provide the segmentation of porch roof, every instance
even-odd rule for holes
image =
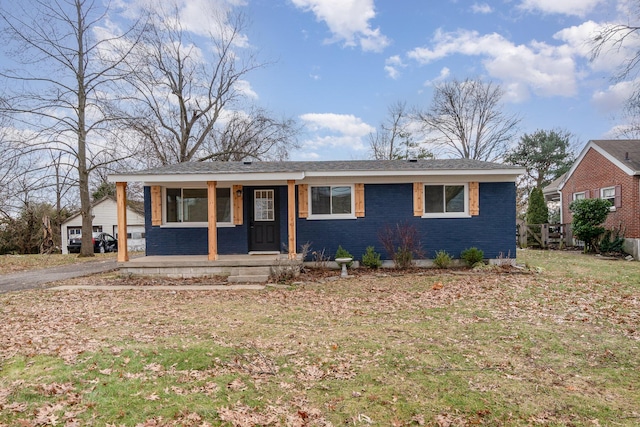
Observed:
[[[469,159],[419,159],[417,160],[370,160],[332,161],[228,162],[189,162],[170,165],[138,171],[134,171],[109,175],[109,180],[113,182],[223,181],[302,180],[306,177],[321,177],[416,176],[489,175],[500,175],[507,179],[513,179],[524,172],[524,168]]]
[[[567,173],[565,173],[550,183],[550,184],[543,188],[543,194],[546,201],[560,201],[560,189],[559,191],[560,186],[564,181],[567,176]]]

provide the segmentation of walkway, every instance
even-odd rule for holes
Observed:
[[[115,258],[110,260],[92,261],[85,262],[56,267],[28,271],[0,276],[0,293],[32,289],[38,288],[45,284],[53,282],[65,280],[114,270],[118,268]]]

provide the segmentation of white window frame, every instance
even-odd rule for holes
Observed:
[[[257,222],[271,222],[275,221],[277,208],[275,200],[275,189],[255,189],[254,192],[253,202],[254,216],[253,220]],[[259,218],[255,215],[259,210],[257,204],[257,200],[263,199],[262,195],[267,195],[266,199],[272,202],[271,209],[267,208],[266,211],[271,213],[271,217],[266,219]],[[257,196],[260,195],[260,197]]]
[[[308,194],[308,206],[309,214],[307,218],[309,220],[325,220],[348,219],[357,219],[355,213],[355,184],[310,184]],[[350,187],[351,203],[351,213],[347,214],[313,214],[312,192],[313,194],[312,187],[329,187],[331,192],[331,188],[338,187]]]
[[[581,192],[576,192],[572,194],[572,199],[573,201],[578,200],[586,199],[587,197],[585,193],[587,192],[583,191]],[[581,196],[583,197],[578,197]]]
[[[181,191],[186,190],[197,189],[201,190],[207,187],[197,187],[189,186],[187,187],[175,186],[162,187],[162,227],[169,228],[208,228],[208,221],[202,222],[203,221],[195,222],[167,222],[167,200],[166,189],[180,189]],[[219,228],[226,227],[235,227],[233,220],[234,208],[233,210],[234,199],[233,188],[230,186],[220,186],[215,189],[229,188],[230,194],[230,222],[222,222],[218,221],[215,225]]]
[[[422,218],[466,218],[471,217],[469,210],[469,188],[468,183],[451,182],[445,183],[423,182],[423,213]],[[464,208],[463,212],[449,212],[427,213],[426,210],[426,186],[464,186]]]
[[[610,211],[614,211],[616,210],[615,203],[616,193],[615,189],[616,190],[615,186],[611,186],[609,187],[605,187],[600,189],[600,198],[604,200],[609,200],[611,204],[610,209]],[[604,194],[606,190],[611,190],[613,195],[610,197],[604,197]]]
[[[80,237],[82,232],[82,227],[80,226],[68,226],[67,229],[67,238],[69,239],[77,237]]]

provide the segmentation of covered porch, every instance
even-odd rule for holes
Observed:
[[[147,251],[147,256],[130,259],[126,243],[127,229],[127,181],[116,181],[116,191],[118,234],[118,249],[117,260],[121,271],[125,274],[189,278],[194,277],[219,276],[227,276],[229,282],[264,282],[286,269],[298,273],[302,262],[296,251],[296,180],[290,179],[271,183],[280,185],[283,190],[282,240],[277,239],[276,247],[271,247],[267,250],[249,251],[237,254],[221,254],[219,250],[219,238],[228,240],[229,230],[239,227],[247,229],[245,210],[246,204],[243,192],[247,187],[236,183],[231,187],[227,181],[221,187],[226,189],[231,199],[230,217],[220,218],[217,200],[218,181],[207,180],[203,201],[204,212],[198,239],[203,242],[202,236],[206,235],[206,255],[187,254],[177,255],[156,255]],[[162,204],[166,195],[162,191],[160,186],[152,183],[149,187],[151,205],[149,222],[153,231],[162,227],[166,219]],[[188,228],[170,227],[172,233],[185,234]],[[225,224],[230,220],[233,226],[223,225],[221,229],[220,220]],[[190,242],[181,244],[189,250]],[[253,207],[254,198],[247,198]],[[198,228],[190,227],[189,233]],[[277,206],[273,206],[273,211],[279,210]],[[262,224],[256,222],[256,229]],[[250,223],[253,230],[254,221]]]
[[[208,181],[189,185],[199,186],[206,185],[203,190],[189,190],[202,193],[194,203],[198,209],[198,219],[168,219],[170,214],[176,215],[175,211],[169,212],[169,207],[163,205],[163,199],[169,199],[169,190],[153,183],[147,184],[145,199],[149,198],[151,206],[147,208],[147,233],[160,230],[166,236],[172,234],[179,249],[188,249],[185,254],[176,249],[173,254],[180,255],[207,254],[206,259],[214,262],[220,258],[219,238],[227,244],[226,253],[230,253],[228,246],[229,238],[238,241],[243,239],[240,233],[247,233],[252,239],[257,236],[251,245],[236,245],[231,254],[275,254],[286,253],[287,259],[293,260],[297,259],[296,242],[296,180],[289,179],[278,182],[271,182],[268,190],[252,186],[250,182],[230,186],[228,180],[220,188],[217,181]],[[130,261],[125,242],[127,231],[126,221],[127,189],[127,181],[116,181],[116,193],[119,248],[118,261],[124,263]],[[226,197],[220,211],[216,198],[220,198],[219,189],[225,192]],[[147,255],[172,255],[161,251],[150,252],[148,246]],[[199,241],[199,249],[193,249],[194,239]],[[229,235],[232,229],[238,230],[233,235]],[[196,234],[186,235],[199,229]],[[247,188],[252,190],[245,194]]]

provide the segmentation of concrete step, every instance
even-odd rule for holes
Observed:
[[[234,275],[227,278],[228,282],[237,283],[260,283],[267,282],[269,278],[269,275]]]
[[[261,275],[259,276],[265,275],[269,276],[271,273],[271,266],[240,266],[231,268],[230,276],[242,276]]]

